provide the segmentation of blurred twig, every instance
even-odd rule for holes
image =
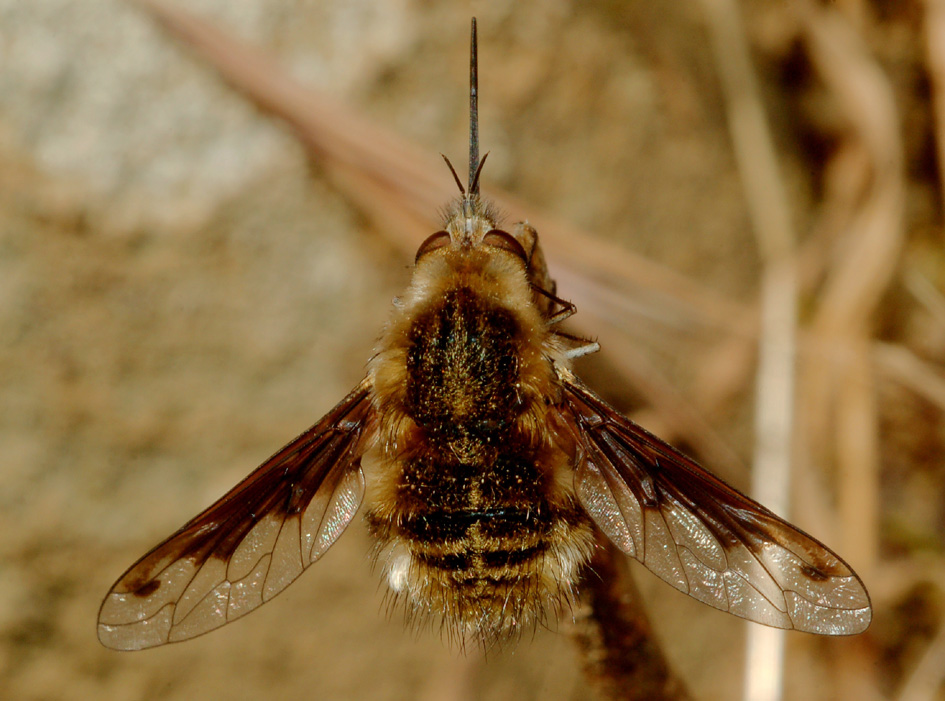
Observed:
[[[905,275],[904,283],[907,290],[929,313],[941,326],[945,329],[945,297],[932,283],[927,277],[914,270],[908,270]]]
[[[945,624],[940,623],[937,633],[928,645],[908,675],[904,683],[895,697],[896,701],[922,701],[935,698],[940,690],[945,686]]]
[[[924,24],[928,74],[932,90],[935,125],[935,143],[938,157],[939,183],[942,201],[945,201],[945,0],[924,0],[925,12],[925,20]]]
[[[836,465],[841,550],[868,582],[875,571],[879,538],[879,460],[877,407],[871,354],[873,315],[896,272],[903,239],[902,223],[904,191],[903,150],[899,134],[899,122],[890,82],[876,62],[856,26],[837,9],[804,0],[793,5],[801,22],[805,48],[818,76],[829,89],[848,126],[833,161],[856,169],[828,169],[822,212],[830,213],[829,225],[815,230],[837,242],[810,326],[810,333],[822,352],[805,358],[803,392],[808,446],[814,449],[820,463]],[[851,648],[842,648],[836,667],[837,684],[849,697],[871,698],[875,693],[874,665],[865,658],[869,650],[861,645],[854,656]],[[842,192],[846,206],[834,207],[829,196]],[[855,176],[832,181],[829,176],[849,171]]]
[[[874,347],[872,356],[877,368],[882,368],[886,375],[925,399],[945,409],[945,377],[933,370],[902,345],[877,343]]]
[[[794,265],[794,234],[788,201],[754,72],[739,9],[734,0],[703,0],[716,63],[725,98],[729,130],[754,231],[764,267],[761,282],[761,316],[755,402],[755,447],[752,477],[752,495],[783,516],[788,516],[790,486],[794,405],[797,287]],[[784,630],[749,626],[747,639],[744,698],[754,701],[775,701],[782,696],[784,656]]]

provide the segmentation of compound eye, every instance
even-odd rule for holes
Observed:
[[[440,231],[431,235],[422,243],[417,252],[415,259],[415,264],[423,256],[433,251],[449,245],[451,240],[449,233],[445,231]]]
[[[522,259],[522,260],[528,266],[528,256],[524,248],[513,236],[506,232],[498,229],[493,229],[486,233],[483,238],[483,244],[502,249],[507,251]]]

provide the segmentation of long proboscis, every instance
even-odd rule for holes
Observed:
[[[467,189],[468,196],[472,197],[479,194],[479,170],[480,166],[479,153],[478,96],[478,78],[477,25],[476,20],[474,16],[471,21],[470,56],[470,102],[469,153],[469,185]]]

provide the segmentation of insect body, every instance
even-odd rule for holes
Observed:
[[[712,606],[767,625],[825,634],[855,634],[870,625],[871,609],[865,587],[848,565],[823,545],[717,479],[682,454],[622,416],[579,381],[571,371],[571,360],[598,347],[557,330],[575,308],[557,298],[533,228],[522,223],[505,232],[479,194],[479,148],[472,137],[469,186],[447,214],[444,229],[430,236],[419,249],[411,284],[396,305],[363,381],[324,418],[269,459],[230,492],[137,562],[117,581],[101,605],[98,632],[103,645],[120,649],[139,649],[190,638],[237,619],[278,594],[331,546],[366,501],[366,518],[390,589],[414,612],[440,615],[456,636],[490,642],[507,637],[573,598],[594,547],[595,529],[674,587]],[[475,116],[475,47],[473,43],[473,112]]]
[[[551,294],[530,274],[543,270],[533,229],[520,224],[511,235],[500,231],[476,195],[467,195],[448,218],[445,234],[435,234],[420,252],[411,285],[399,303],[370,367],[380,441],[376,464],[364,464],[370,487],[375,487],[367,523],[381,544],[389,585],[417,608],[439,611],[465,631],[486,639],[505,636],[568,593],[590,551],[594,532],[573,488],[573,452],[556,422],[563,398],[558,373],[567,371],[569,360],[564,340],[553,332],[554,318],[547,313]]]

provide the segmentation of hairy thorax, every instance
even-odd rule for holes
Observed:
[[[548,607],[556,607],[566,598],[591,546],[590,526],[574,495],[570,468],[546,426],[548,407],[558,393],[552,362],[566,362],[552,343],[523,274],[509,275],[504,254],[443,252],[413,279],[371,365],[377,396],[382,452],[374,451],[364,461],[369,493],[368,524],[380,544],[379,553],[392,592],[405,599],[410,612],[443,614],[453,633],[493,641],[540,617]],[[451,276],[439,275],[439,267],[449,268]]]

